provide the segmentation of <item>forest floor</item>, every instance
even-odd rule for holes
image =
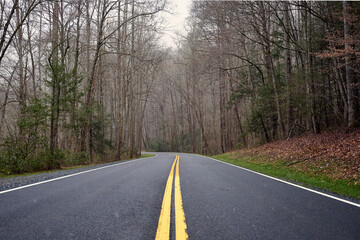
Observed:
[[[215,156],[215,158],[270,175],[300,182],[308,185],[325,189],[344,195],[360,199],[360,129],[348,133],[343,129],[336,129],[338,130],[326,131],[320,134],[308,134],[286,140],[281,140],[259,146],[253,148],[237,150],[229,153]]]

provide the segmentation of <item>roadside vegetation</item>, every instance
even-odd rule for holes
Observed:
[[[146,158],[155,156],[156,155],[150,154],[141,154],[140,158]]]
[[[68,165],[61,165],[59,169],[44,171],[39,171],[33,170],[35,171],[30,171],[23,173],[14,174],[10,172],[6,172],[5,170],[0,168],[0,178],[8,178],[22,176],[34,175],[35,174],[48,173],[58,171],[74,169],[81,168],[85,167],[98,165],[111,162],[115,162],[113,161],[106,161],[102,160],[104,161],[98,161],[95,163],[90,163],[87,161],[86,161],[82,163],[76,162],[71,162],[73,163],[68,162]],[[155,156],[156,155],[150,154],[140,154],[142,155],[138,158],[147,158]],[[130,160],[128,159],[121,159],[124,160]]]
[[[140,152],[142,148],[144,111],[153,82],[161,71],[161,64],[166,50],[156,44],[157,39],[156,32],[161,26],[154,17],[165,8],[164,0],[136,1],[111,1],[105,0],[71,1],[33,0],[31,1],[3,1],[0,8],[4,18],[0,30],[1,39],[0,48],[0,133],[0,173],[6,175],[60,169],[72,166],[94,164],[140,157]]]
[[[272,176],[290,180],[309,186],[325,189],[335,193],[358,199],[360,199],[360,131],[346,133],[342,130],[326,131],[321,134],[316,134],[304,135],[300,137],[295,137],[288,140],[283,140],[248,149],[237,150],[232,152],[214,156],[214,158],[246,168]]]

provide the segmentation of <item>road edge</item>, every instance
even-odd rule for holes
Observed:
[[[34,186],[46,183],[63,179],[79,175],[95,171],[104,169],[129,163],[142,160],[146,160],[152,158],[157,157],[157,154],[155,154],[155,156],[150,157],[133,159],[124,161],[118,163],[100,167],[91,169],[89,170],[82,171],[75,173],[59,177],[53,178],[43,181],[41,181],[13,188],[8,189],[6,190],[0,191],[0,195],[6,193]]]

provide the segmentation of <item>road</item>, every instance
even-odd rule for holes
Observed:
[[[313,239],[360,239],[360,207],[309,191],[201,156],[188,154],[179,154],[179,160],[175,161],[175,155],[168,153],[157,153],[156,157],[129,161],[116,165],[12,191],[0,192],[0,239],[155,239],[156,234],[167,228],[167,224],[160,224],[159,216],[167,219],[166,209],[169,208],[170,226],[168,239],[175,239],[178,229],[185,228],[189,239]],[[165,201],[169,201],[170,206],[166,207]]]

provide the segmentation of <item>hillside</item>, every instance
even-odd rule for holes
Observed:
[[[327,131],[320,134],[309,134],[284,140],[277,141],[259,146],[254,148],[238,150],[232,153],[238,158],[250,156],[252,161],[259,163],[265,163],[280,164],[291,169],[316,175],[328,176],[334,180],[341,179],[349,181],[349,184],[360,185],[360,130],[356,130],[347,134],[344,129],[336,129],[338,130]]]

